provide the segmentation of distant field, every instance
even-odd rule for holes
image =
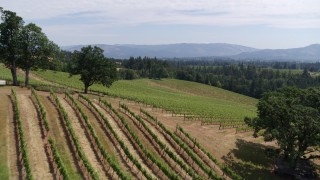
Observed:
[[[264,69],[276,71],[279,71],[281,73],[289,73],[289,72],[293,74],[301,74],[303,71],[303,69],[282,69],[266,68],[261,68]],[[224,66],[189,66],[191,67],[198,68],[196,67],[205,68],[210,68],[208,67],[213,68],[215,69],[216,68],[221,68]]]
[[[141,79],[137,80],[123,80],[115,82],[110,88],[106,88],[100,85],[94,85],[89,89],[96,91],[105,92],[111,95],[124,98],[130,99],[165,108],[165,109],[178,111],[184,113],[195,114],[220,118],[241,119],[247,116],[256,116],[256,111],[255,104],[257,103],[257,99],[250,98],[245,96],[209,86],[190,82],[171,79],[158,80]],[[47,80],[63,85],[76,88],[83,89],[83,85],[78,76],[69,77],[68,73],[49,71],[36,71],[35,74]]]
[[[286,73],[299,74],[303,73],[303,70],[301,69],[278,69],[266,68],[262,68],[265,69],[276,71],[279,71],[281,73]]]

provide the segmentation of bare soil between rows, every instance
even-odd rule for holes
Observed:
[[[32,172],[36,180],[37,179],[53,179],[53,176],[51,172],[50,166],[48,162],[48,158],[46,154],[44,146],[45,146],[39,123],[40,123],[36,109],[32,101],[31,100],[30,96],[20,94],[17,96],[21,112],[21,116],[23,123],[24,128],[27,142],[27,147],[29,155],[30,164],[32,168]]]

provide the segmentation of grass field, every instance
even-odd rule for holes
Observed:
[[[3,80],[12,81],[12,77],[11,72],[8,68],[6,68],[4,64],[0,63],[0,79]],[[23,72],[22,71],[18,71],[17,74],[18,80],[20,83],[20,85],[24,85],[25,77]],[[30,78],[29,83],[35,85],[45,85],[46,83]]]
[[[0,79],[12,81],[12,78],[10,70],[5,67],[3,63],[2,65],[0,62]],[[24,78],[23,76],[18,74],[18,81],[22,82],[23,80],[24,82]]]
[[[262,69],[272,70],[276,72],[277,71],[279,71],[281,73],[285,73],[298,74],[302,74],[303,73],[303,69],[276,69],[268,68],[264,68]]]
[[[171,110],[182,113],[193,114],[220,118],[241,119],[247,116],[256,116],[256,110],[255,105],[258,100],[217,88],[197,83],[171,79],[156,80],[144,79],[139,79],[137,80],[122,80],[115,82],[109,89],[101,85],[94,85],[89,89],[96,91],[104,92],[114,96],[128,99],[153,105],[157,107],[163,107],[164,109]],[[35,74],[47,80],[63,85],[76,88],[83,89],[83,85],[78,76],[74,76],[70,77],[68,73],[49,71],[36,71]]]

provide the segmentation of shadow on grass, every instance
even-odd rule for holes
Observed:
[[[226,163],[229,166],[241,176],[245,179],[252,179],[256,180],[261,179],[287,179],[277,175],[272,172],[274,161],[274,157],[268,156],[266,153],[266,149],[270,149],[272,147],[239,139],[236,142],[236,148],[231,150],[228,155],[223,157],[223,159]]]

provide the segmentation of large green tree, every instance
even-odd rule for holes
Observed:
[[[48,40],[47,36],[42,32],[41,28],[36,25],[32,23],[30,23],[22,28],[19,37],[20,54],[18,62],[18,66],[25,71],[25,86],[29,86],[29,73],[31,68],[36,69],[40,67],[44,68],[53,60],[53,56],[55,51],[58,51],[58,46]]]
[[[285,88],[277,91],[264,94],[257,105],[258,109],[258,118],[246,118],[245,121],[256,130],[254,132],[255,137],[261,129],[264,137],[266,141],[276,140],[281,150],[285,159],[286,159],[294,165],[301,158],[311,159],[318,157],[313,154],[314,151],[318,151],[318,147],[320,144],[320,89],[316,88],[305,89],[291,88]]]
[[[95,83],[99,83],[103,85],[108,87],[112,85],[112,83],[116,80],[117,76],[116,67],[115,63],[111,61],[104,57],[102,48],[96,47],[88,46],[82,48],[81,51],[74,51],[73,57],[70,69],[70,74],[73,75],[80,74],[80,79],[84,84],[84,93],[88,93],[88,88]]]
[[[0,27],[0,56],[1,56],[4,63],[11,71],[13,81],[13,85],[18,85],[17,75],[16,70],[17,65],[16,65],[18,57],[19,57],[19,35],[20,31],[23,26],[24,22],[22,18],[16,15],[16,13],[11,11],[5,10],[1,8],[0,8],[2,24],[1,22]]]

